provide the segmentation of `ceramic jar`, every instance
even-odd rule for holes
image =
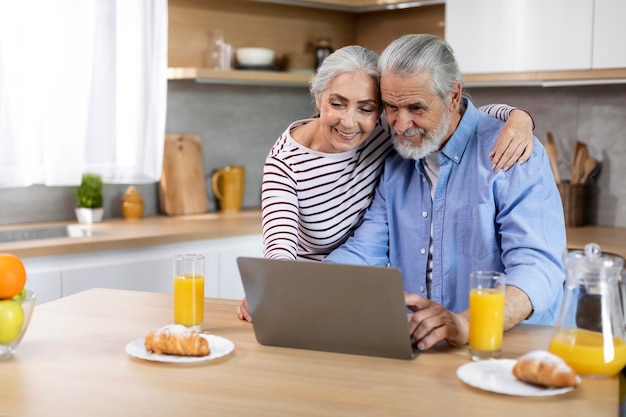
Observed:
[[[136,188],[136,187],[130,185],[122,198],[122,212],[124,219],[128,220],[132,220],[141,219],[143,215],[144,209],[144,203],[143,198]]]

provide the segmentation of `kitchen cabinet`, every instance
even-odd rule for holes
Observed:
[[[626,28],[619,19],[625,14],[626,3],[621,0],[513,0],[504,2],[497,0],[456,0],[419,2],[364,0],[228,0],[169,0],[169,80],[191,79],[206,83],[293,86],[306,87],[312,74],[277,71],[210,71],[204,67],[203,58],[211,28],[225,29],[225,40],[234,47],[259,46],[275,49],[278,58],[277,65],[284,65],[290,54],[313,53],[313,43],[317,37],[330,37],[334,48],[350,44],[361,44],[379,53],[392,40],[406,33],[428,33],[447,38],[452,44],[464,72],[467,86],[600,84],[626,81],[626,49],[613,46],[625,37]],[[523,22],[514,24],[514,17]]]
[[[446,6],[445,27],[445,39],[449,42],[453,49],[461,70],[466,74],[486,72],[509,72],[513,70],[514,49],[513,45],[514,33],[507,27],[514,18],[508,3],[495,0],[482,0],[470,3],[462,0],[449,0]]]
[[[617,46],[626,33],[626,29],[619,19],[624,16],[626,5],[622,0],[514,0],[503,2],[496,0],[477,0],[470,2],[462,0],[448,0],[446,4],[445,37],[451,43],[465,76],[466,84],[470,86],[531,85],[543,86],[577,84],[626,83],[626,50]]]
[[[205,296],[238,299],[244,296],[236,261],[237,256],[262,257],[262,235],[250,235],[217,239],[212,239],[127,249],[23,259],[27,272],[27,288],[34,290],[38,295],[39,304],[95,287],[134,290],[164,293],[172,293],[172,256],[178,253],[198,253],[205,256]]]
[[[237,239],[236,245],[226,245],[221,247],[217,254],[218,256],[216,264],[219,268],[217,272],[219,286],[217,292],[221,298],[242,299],[245,295],[241,280],[239,279],[240,275],[236,261],[237,257],[243,256],[254,257],[263,257],[263,251],[261,243],[262,239],[261,235],[251,237]]]
[[[93,256],[81,267],[68,267],[61,271],[62,277],[62,297],[93,288],[109,288],[166,293],[172,293],[172,258],[163,255],[155,258],[146,254],[137,254],[131,257],[121,257],[117,254],[103,254],[103,256]]]
[[[168,0],[169,22],[168,55],[169,74],[171,79],[196,78],[205,81],[232,83],[265,83],[270,79],[274,82],[294,82],[306,86],[310,75],[292,74],[275,71],[234,71],[212,72],[205,68],[204,56],[209,44],[209,33],[215,29],[222,29],[224,33],[224,41],[232,46],[233,52],[239,47],[265,47],[275,50],[277,67],[283,65],[288,54],[312,53],[312,45],[317,37],[329,37],[335,46],[352,43],[353,39],[354,22],[351,13],[343,11],[300,7],[288,5],[245,0]]]
[[[394,10],[397,4],[408,4],[395,0],[382,4],[374,0],[273,1],[266,0],[170,0],[168,4],[169,18],[168,63],[168,76],[170,80],[193,79],[206,83],[227,84],[250,84],[296,86],[306,87],[313,72],[259,71],[238,70],[228,71],[211,71],[205,68],[204,55],[208,46],[210,30],[223,29],[225,42],[231,44],[233,49],[250,46],[272,48],[276,53],[276,66],[280,69],[285,68],[290,54],[313,54],[313,45],[318,37],[330,38],[333,48],[357,43],[379,52],[392,40],[404,34],[417,31],[442,36],[445,9],[442,1],[428,1],[425,7],[422,2],[408,2],[409,6],[421,6]]]
[[[593,54],[592,68],[596,69],[615,68],[626,68],[626,47],[622,44],[626,37],[626,26],[623,21],[626,16],[626,2],[623,0],[595,0],[594,17]]]
[[[39,269],[27,266],[27,280],[26,287],[36,293],[36,304],[42,304],[62,297],[62,293],[61,272],[58,270],[46,270],[46,268]]]
[[[446,4],[446,20],[445,37],[455,50],[455,54],[464,73],[544,71],[591,69],[591,53],[593,34],[593,0],[510,0],[504,2],[500,0],[477,0],[470,2],[463,0],[448,0]],[[563,17],[567,10],[567,18]]]

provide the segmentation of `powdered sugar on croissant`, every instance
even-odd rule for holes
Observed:
[[[205,338],[201,337],[199,333],[182,325],[168,325],[151,331],[145,338],[144,344],[147,351],[159,354],[167,354],[185,356],[205,356],[211,353],[208,342]]]
[[[559,357],[547,351],[541,350],[536,350],[519,357],[512,371],[514,376],[521,381],[537,385],[556,388],[575,387],[580,383],[580,379],[572,369]]]

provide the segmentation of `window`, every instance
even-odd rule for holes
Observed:
[[[24,187],[36,184],[55,186],[79,185],[83,172],[101,173],[104,183],[146,183],[158,181],[161,175],[165,122],[167,83],[167,0],[0,0],[0,187]]]

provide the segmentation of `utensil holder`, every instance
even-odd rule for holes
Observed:
[[[588,205],[588,184],[572,184],[568,182],[562,182],[558,184],[558,186],[562,201],[566,227],[576,227],[586,225],[586,209]]]

